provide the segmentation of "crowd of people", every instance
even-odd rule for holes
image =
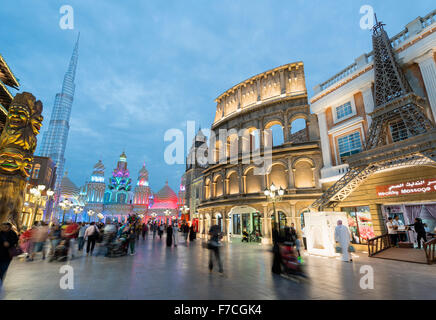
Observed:
[[[39,257],[44,261],[47,257],[49,262],[56,261],[65,261],[86,253],[86,257],[94,255],[102,255],[108,257],[112,257],[128,255],[135,255],[136,242],[142,237],[143,241],[147,240],[149,232],[153,234],[153,239],[158,235],[160,240],[165,231],[167,235],[167,246],[177,246],[179,231],[183,236],[184,242],[196,240],[196,229],[185,221],[171,225],[154,222],[144,223],[136,218],[129,218],[127,222],[123,223],[109,221],[105,224],[101,222],[79,223],[71,221],[59,224],[55,223],[50,226],[42,221],[36,222],[32,227],[17,234],[10,223],[1,224],[0,235],[0,285],[3,280],[12,258],[18,256],[30,263]]]

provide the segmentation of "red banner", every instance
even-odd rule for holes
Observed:
[[[377,197],[382,197],[401,196],[411,194],[419,194],[423,193],[436,192],[436,178],[432,179],[426,179],[414,181],[404,182],[392,185],[376,186]]]

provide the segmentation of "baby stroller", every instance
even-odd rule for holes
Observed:
[[[127,255],[128,249],[128,243],[126,238],[124,237],[117,239],[116,238],[115,234],[111,235],[111,236],[106,243],[107,249],[106,257],[117,257]]]
[[[49,261],[51,262],[55,260],[61,262],[63,262],[67,260],[68,259],[69,243],[69,239],[64,239],[60,241],[60,242],[55,248],[53,255],[50,257]]]
[[[298,258],[291,242],[285,242],[280,245],[280,254],[282,270],[282,274],[286,277],[294,279],[303,278],[308,278],[305,274],[301,263]]]

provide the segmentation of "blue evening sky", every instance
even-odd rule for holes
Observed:
[[[0,36],[0,51],[21,83],[20,91],[30,91],[44,103],[44,123],[42,132],[46,131],[56,93],[60,90],[77,34],[81,32],[75,94],[66,153],[66,167],[70,177],[78,186],[82,185],[92,172],[93,166],[100,158],[106,167],[106,177],[110,175],[121,152],[125,149],[132,178],[136,182],[137,174],[144,160],[149,171],[151,188],[156,192],[169,180],[170,186],[177,192],[185,165],[166,165],[163,156],[167,144],[163,139],[166,130],[172,128],[185,129],[187,120],[194,120],[203,127],[210,127],[215,114],[215,98],[227,89],[249,77],[280,65],[301,60],[305,65],[306,83],[311,97],[315,85],[327,79],[350,64],[363,53],[371,51],[370,31],[360,29],[360,6],[367,4],[372,5],[391,37],[416,17],[425,15],[434,9],[434,1],[386,0],[382,1],[356,0],[327,1],[291,0],[170,0],[162,1],[54,0],[50,1],[30,0],[1,0],[0,15],[2,26]],[[67,4],[74,8],[74,30],[63,30],[59,27],[60,7]]]

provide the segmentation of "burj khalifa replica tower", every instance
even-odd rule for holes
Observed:
[[[69,130],[69,123],[74,96],[75,88],[75,84],[74,82],[78,58],[78,46],[80,34],[79,33],[68,68],[63,80],[62,91],[56,94],[54,105],[47,131],[45,131],[42,138],[42,142],[39,155],[45,157],[50,157],[55,163],[57,167],[56,171],[57,175],[55,187],[55,190],[59,190],[60,183],[64,173],[65,159],[64,157]]]

